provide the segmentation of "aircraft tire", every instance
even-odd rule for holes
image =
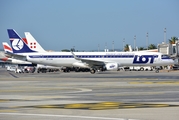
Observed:
[[[156,69],[155,72],[158,73],[159,73],[159,69]]]
[[[93,69],[89,71],[91,72],[89,73],[94,74],[95,72],[95,70]]]
[[[142,67],[141,66],[140,71],[144,71],[144,68]]]

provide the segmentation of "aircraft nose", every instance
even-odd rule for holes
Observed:
[[[175,64],[175,62],[172,58],[171,60],[171,64]]]

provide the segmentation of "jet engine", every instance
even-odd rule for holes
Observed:
[[[86,64],[81,62],[76,62],[72,64],[74,65],[73,66],[77,67],[88,68],[90,67]]]
[[[110,71],[114,70],[115,71],[116,70],[117,71],[119,67],[119,64],[117,63],[108,63],[104,66],[107,68],[105,69]]]

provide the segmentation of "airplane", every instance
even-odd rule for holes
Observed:
[[[5,62],[11,63],[14,64],[18,64],[22,66],[33,66],[37,65],[30,62],[22,60],[11,58],[12,57],[7,54],[6,54],[4,55],[0,58],[0,60],[1,60]],[[11,53],[11,56],[13,52],[12,49],[8,44],[9,43],[3,42],[3,44],[2,42],[5,53]]]
[[[5,56],[1,57],[0,60],[2,60],[2,61],[14,64],[17,64],[30,66],[33,65],[31,66],[36,66],[38,65],[31,63],[33,62],[29,62],[22,60],[17,60],[20,58],[15,58],[18,56],[12,56],[12,48],[8,45],[9,44],[5,42],[1,43],[3,44],[3,46],[5,53],[9,53],[10,54],[5,54]],[[31,48],[31,50],[35,50],[39,52],[45,52],[45,51],[40,45],[34,38],[30,33],[31,32],[25,32],[25,36],[27,37],[23,38],[22,37],[23,42]]]
[[[38,73],[43,71],[40,70],[44,69],[42,70],[44,71],[48,70],[52,70],[51,71],[59,69],[59,67],[49,66],[44,65],[40,64],[34,64],[31,62],[26,61],[22,60],[14,59],[12,55],[10,56],[9,57],[7,54],[3,55],[3,57],[0,57],[0,61],[1,59],[2,61],[14,64],[17,64],[21,66],[26,66],[27,69],[27,66],[37,66],[35,67],[39,70],[37,71]],[[34,38],[34,40],[32,39],[28,40],[25,38],[23,38],[23,41],[27,44],[32,42],[34,43],[38,43],[36,44],[37,46],[37,47],[33,49],[44,51],[45,51],[39,44]],[[12,48],[7,44],[9,43],[3,42],[3,47],[5,52],[7,52],[7,51],[11,53],[12,53]],[[39,45],[40,46],[39,48],[41,49],[38,49],[38,47]],[[31,34],[27,32],[27,33],[31,35]],[[30,46],[32,45],[31,43]]]
[[[90,72],[93,74],[98,70],[117,70],[121,66],[161,66],[170,65],[174,64],[174,61],[168,56],[161,53],[155,52],[39,52],[35,50],[31,50],[23,41],[22,39],[14,29],[7,29],[14,56],[20,56],[18,57],[22,59],[22,58],[28,60],[26,61],[32,62],[38,64],[42,64],[54,66],[59,66],[57,67],[63,66],[70,67],[74,66],[75,67],[90,68]],[[156,69],[157,73],[158,69]]]

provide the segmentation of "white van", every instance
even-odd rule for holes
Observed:
[[[149,66],[142,66],[141,69],[141,71],[153,71],[153,67]]]
[[[7,71],[15,71],[17,67],[15,66],[8,66],[7,69]]]
[[[24,73],[23,70],[22,70],[18,68],[16,68],[15,73]]]
[[[142,67],[138,66],[131,66],[129,67],[130,71],[140,71],[140,68]]]
[[[152,71],[154,69],[150,66],[131,66],[129,67],[130,71]]]

